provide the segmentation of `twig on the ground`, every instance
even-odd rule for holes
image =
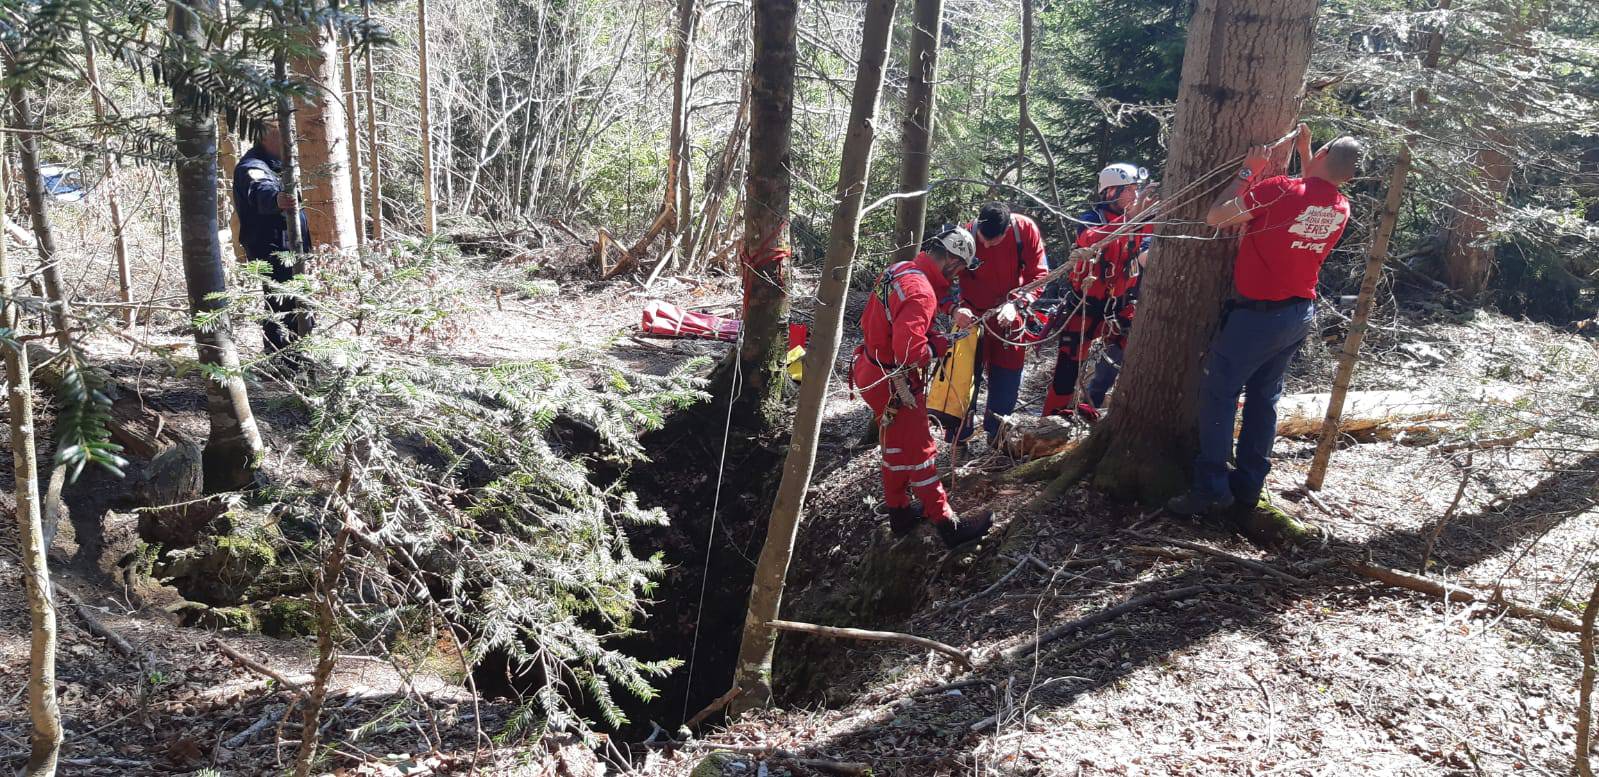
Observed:
[[[938,695],[975,686],[992,685],[993,681],[981,678],[970,678],[968,679],[946,683],[914,691],[909,695],[914,697]]]
[[[1358,562],[1349,562],[1345,566],[1357,574],[1382,583],[1428,595],[1449,602],[1481,603],[1503,607],[1507,613],[1516,617],[1542,623],[1552,629],[1572,633],[1581,633],[1582,627],[1577,622],[1557,613],[1511,602],[1500,597],[1488,596],[1468,589],[1446,585],[1432,579],[1394,569]]]
[[[946,609],[958,609],[971,602],[993,593],[1005,585],[1023,569],[1029,565],[1029,561],[1033,558],[1030,554],[1024,554],[1015,564],[1012,569],[995,582],[982,591],[957,601],[946,607]]]
[[[1241,590],[1248,586],[1195,585],[1143,595],[1085,617],[1063,624],[1043,633],[1032,641],[1003,651],[1002,657],[1007,660],[1016,660],[1035,653],[1044,645],[1086,628],[1112,620],[1134,610],[1153,604],[1184,599],[1206,592]]]
[[[974,666],[970,657],[965,651],[932,639],[897,632],[875,631],[850,628],[824,626],[806,623],[778,620],[768,622],[769,627],[780,630],[839,638],[894,642],[927,648],[951,657],[968,670]]]
[[[125,657],[146,664],[150,662],[149,656],[133,647],[128,640],[96,618],[90,608],[72,592],[59,584],[53,584],[53,589],[56,596],[69,602],[90,633],[105,640],[112,648]]]
[[[246,743],[257,734],[271,727],[281,719],[287,710],[287,705],[276,705],[268,710],[263,716],[241,732],[226,740],[222,744],[224,748],[233,749]]]
[[[228,658],[238,665],[247,670],[268,678],[276,682],[285,689],[298,693],[303,691],[305,687],[312,679],[307,675],[300,678],[290,678],[285,676],[273,669],[247,656],[217,639],[211,639],[211,645]]]
[[[1461,503],[1462,499],[1470,480],[1474,473],[1473,463],[1474,451],[1467,453],[1464,463],[1464,470],[1459,484],[1451,502],[1447,509],[1434,525],[1429,535],[1419,563],[1418,572],[1426,575],[1435,545],[1445,527],[1453,517]]]
[[[1248,559],[1199,543],[1136,532],[1128,532],[1133,536],[1146,541],[1162,543],[1208,555],[1269,575],[1293,584],[1305,584],[1306,580],[1283,571],[1264,563]]]
[[[668,739],[647,743],[652,747],[693,749],[697,750],[724,751],[737,754],[788,760],[810,768],[851,775],[864,775],[870,773],[871,768],[868,764],[821,758],[811,758],[803,756],[798,753],[773,746],[753,746],[724,744],[701,741],[676,741]]]
[[[1599,582],[1596,582],[1585,609],[1582,624],[1581,638],[1579,643],[1582,654],[1582,670],[1579,692],[1579,717],[1576,728],[1576,766],[1579,777],[1593,777],[1590,758],[1591,741],[1592,697],[1596,674],[1595,657],[1595,620],[1599,613]]]

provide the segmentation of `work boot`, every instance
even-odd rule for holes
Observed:
[[[992,526],[992,511],[983,511],[964,519],[960,518],[952,513],[947,518],[934,520],[934,525],[940,537],[948,549],[953,550],[961,546],[984,537]]]
[[[1168,501],[1165,506],[1166,510],[1179,516],[1193,518],[1226,510],[1234,504],[1234,498],[1231,494],[1221,497],[1211,497],[1192,490],[1182,496],[1176,497]]]
[[[917,528],[923,521],[921,505],[914,503],[905,507],[887,507],[886,512],[891,532],[894,537],[903,537]]]

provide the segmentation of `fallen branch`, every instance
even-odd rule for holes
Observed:
[[[1595,621],[1599,611],[1599,581],[1595,586],[1584,611],[1581,636],[1579,643],[1582,654],[1582,672],[1579,687],[1579,717],[1576,727],[1577,748],[1575,761],[1579,777],[1593,777],[1589,753],[1591,747],[1592,694],[1595,682],[1596,670],[1594,658],[1595,644]]]
[[[893,642],[927,648],[951,657],[967,669],[974,668],[971,659],[966,652],[941,642],[913,635],[895,632],[876,631],[839,627],[823,626],[813,624],[778,620],[772,620],[768,625],[773,629],[838,638]]]
[[[1029,554],[1024,554],[1022,558],[1016,561],[1014,567],[994,583],[982,591],[967,597],[947,606],[946,610],[959,608],[971,602],[986,596],[996,591],[1005,585],[1023,569],[1028,566],[1033,557]]]
[[[93,611],[72,592],[58,584],[52,585],[55,596],[70,603],[78,616],[84,623],[87,631],[104,640],[117,652],[127,658],[146,664],[150,663],[149,656],[136,648],[124,637],[94,617]]]
[[[275,681],[281,686],[296,693],[304,692],[305,686],[313,679],[306,675],[301,679],[292,679],[263,664],[252,659],[217,639],[212,639],[211,644],[221,653],[242,668]]]
[[[699,724],[716,712],[720,710],[743,692],[742,688],[735,686],[713,701],[683,724],[682,729],[691,729]]]
[[[222,742],[222,747],[230,749],[237,748],[246,743],[257,734],[271,727],[281,719],[288,709],[287,705],[282,705],[269,710],[258,720],[238,734]]]
[[[1203,544],[1136,532],[1129,532],[1130,535],[1149,542],[1156,542],[1205,554],[1269,575],[1293,584],[1305,584],[1306,580],[1278,569],[1267,564],[1237,556]]]
[[[731,745],[703,742],[677,742],[669,741],[650,743],[654,746],[680,747],[690,749],[731,752],[731,753],[789,760],[806,767],[851,775],[865,775],[871,772],[870,765],[863,763],[804,757],[795,752],[767,746],[749,746]]]
[[[1239,590],[1247,586],[1196,585],[1143,595],[1085,617],[1061,625],[1041,634],[1031,642],[1008,649],[1001,654],[1004,659],[1013,661],[1027,656],[1037,651],[1044,645],[1086,628],[1115,619],[1129,612],[1149,605],[1189,598],[1204,592],[1216,591]]]
[[[1581,633],[1582,628],[1579,623],[1557,613],[1511,602],[1499,597],[1486,595],[1463,588],[1446,585],[1429,578],[1402,571],[1359,562],[1347,562],[1346,567],[1357,574],[1391,586],[1402,588],[1442,599],[1446,602],[1454,601],[1470,603],[1481,603],[1501,606],[1509,614],[1520,618],[1539,622],[1555,630],[1572,633]]]

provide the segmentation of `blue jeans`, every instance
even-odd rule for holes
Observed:
[[[1260,494],[1270,467],[1270,453],[1276,434],[1277,404],[1282,394],[1286,369],[1312,328],[1314,313],[1313,303],[1307,300],[1269,311],[1232,308],[1208,351],[1201,382],[1198,410],[1200,452],[1195,463],[1193,489],[1201,497],[1224,501],[1229,493],[1240,499],[1251,500]],[[1245,394],[1242,424],[1234,455],[1233,434],[1239,394]],[[1228,458],[1236,459],[1236,471],[1229,475]]]
[[[1118,377],[1125,356],[1123,347],[1115,344],[1107,344],[1087,385],[1087,392],[1094,408],[1102,408],[1106,398]]]

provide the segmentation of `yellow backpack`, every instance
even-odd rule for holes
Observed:
[[[954,341],[936,364],[928,386],[927,405],[930,411],[940,412],[957,419],[965,419],[973,402],[975,391],[975,371],[978,342],[982,334],[981,327],[973,327],[967,335]]]

